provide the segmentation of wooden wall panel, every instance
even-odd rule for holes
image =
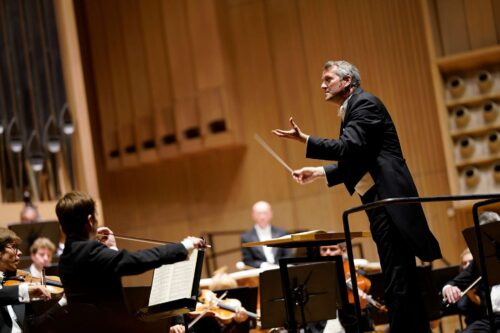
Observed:
[[[277,105],[275,112],[279,117],[277,127],[290,129],[289,117],[293,117],[298,126],[306,133],[315,133],[315,118],[311,117],[312,105],[308,87],[308,73],[307,73],[305,52],[299,14],[299,7],[297,1],[277,0],[265,1],[265,22],[269,37],[269,44],[273,69],[273,74],[277,79],[275,80]],[[285,159],[292,168],[297,169],[308,163],[305,157],[305,145],[295,141],[283,140],[273,136],[270,140],[273,145],[284,146]],[[319,186],[291,186],[294,198],[318,192]],[[278,78],[288,78],[283,80]]]
[[[192,55],[192,49],[190,37],[188,17],[186,6],[186,2],[182,0],[162,1],[162,15],[164,18],[164,27],[168,48],[168,55],[169,67],[171,70],[171,80],[176,83],[173,85],[174,97],[174,110],[176,121],[176,133],[180,146],[181,151],[187,152],[200,151],[202,146],[199,109],[196,99],[196,70]]]
[[[214,147],[232,144],[237,136],[238,126],[229,119],[234,112],[234,105],[231,94],[226,93],[227,87],[230,83],[227,79],[227,58],[225,54],[227,47],[223,42],[219,24],[218,8],[215,0],[200,1],[191,0],[187,2],[187,7],[190,36],[194,58],[194,67],[196,71],[196,81],[198,93],[198,102],[200,117],[201,133],[203,137],[205,147]]]
[[[122,24],[120,16],[119,5],[120,1],[115,0],[101,2],[103,10],[106,14],[105,25],[105,41],[107,45],[108,64],[113,64],[110,68],[111,85],[113,90],[114,102],[119,140],[123,166],[134,166],[138,164],[138,156],[136,150],[136,137],[134,129],[134,112],[131,97],[131,89],[127,63],[125,45],[125,40],[122,30]]]
[[[141,26],[139,2],[136,0],[125,0],[120,2],[119,11],[121,20],[122,34],[125,40],[123,57],[125,58],[127,67],[125,69],[129,74],[128,78],[130,97],[130,107],[132,110],[132,124],[135,136],[135,145],[140,162],[153,162],[158,160],[158,156],[155,147],[155,133],[153,124],[154,118],[151,105],[151,86],[146,64],[147,58],[145,52],[144,41],[144,33]]]
[[[492,0],[464,0],[464,6],[466,14],[467,26],[471,49],[476,49],[497,44],[497,37],[493,12]]]
[[[119,168],[123,154],[120,153],[120,147],[118,139],[118,132],[117,117],[115,113],[115,105],[111,77],[111,69],[107,52],[107,44],[104,38],[89,38],[93,73],[95,78],[94,83],[95,88],[98,92],[96,95],[101,128],[103,128],[102,132],[103,154],[106,165],[110,170]],[[86,1],[84,4],[88,20],[94,23],[88,25],[88,36],[102,35],[105,36],[106,32],[104,18],[100,1]]]
[[[497,43],[500,43],[500,0],[491,0],[492,2],[492,8],[494,21],[495,25],[495,29],[497,38]]]
[[[386,103],[397,125],[403,149],[422,196],[449,194],[433,91],[419,3],[412,0],[381,0],[375,3],[363,1],[301,0],[288,1],[278,0],[218,0],[214,2],[219,14],[220,34],[196,46],[197,50],[207,48],[207,59],[191,58],[192,39],[189,34],[202,27],[191,21],[194,15],[183,0],[148,1],[140,4],[142,18],[148,17],[148,12],[161,6],[161,15],[150,25],[142,20],[142,27],[148,31],[162,22],[165,58],[159,75],[154,76],[154,64],[163,62],[157,54],[153,57],[148,53],[160,39],[160,35],[143,39],[153,107],[164,108],[174,103],[177,124],[199,123],[195,90],[216,87],[231,81],[235,91],[234,105],[241,124],[240,135],[245,146],[211,151],[117,172],[101,169],[100,187],[107,225],[120,231],[162,236],[170,240],[209,230],[245,229],[251,226],[249,211],[255,200],[268,200],[275,208],[275,224],[291,229],[304,228],[338,229],[341,225],[341,215],[344,210],[360,203],[357,196],[350,197],[343,186],[328,188],[322,180],[304,187],[294,183],[287,171],[254,141],[254,133],[259,134],[281,156],[295,168],[305,165],[320,165],[323,161],[311,161],[304,158],[304,145],[280,140],[270,133],[270,129],[288,127],[287,119],[292,114],[306,133],[337,138],[339,127],[336,106],[325,102],[320,88],[322,67],[326,60],[343,58],[356,64],[362,73],[363,87],[377,95]],[[460,238],[460,229],[450,233],[449,223],[447,205],[425,207],[430,224],[448,256],[458,256],[457,242],[450,242]],[[353,217],[354,226],[365,230],[368,226],[365,215],[361,213]],[[369,258],[376,258],[376,251],[371,241],[364,241]],[[235,256],[221,261],[233,270]],[[198,68],[207,66],[208,59],[215,59],[215,68]],[[166,82],[166,91],[163,96],[159,87]],[[183,132],[178,132],[179,143],[183,145]],[[218,56],[228,59],[221,63]]]
[[[154,117],[153,117],[155,140],[158,153],[160,157],[172,157],[178,155],[178,145],[176,144],[175,129],[175,122],[173,94],[173,84],[170,79],[170,70],[168,65],[166,37],[163,29],[162,4],[162,0],[146,0],[140,2],[140,8],[141,22],[144,40],[144,49],[147,59],[146,63],[150,86],[151,100],[151,106]]]
[[[435,0],[438,13],[439,25],[441,33],[441,42],[443,46],[444,55],[448,55],[466,51],[470,49],[470,44],[468,32],[467,30],[465,9],[463,1],[449,0]]]

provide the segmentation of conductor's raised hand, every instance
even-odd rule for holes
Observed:
[[[289,121],[292,127],[290,130],[275,129],[271,132],[279,137],[280,137],[297,140],[303,143],[304,143],[308,140],[309,135],[303,133],[294,121],[292,116],[291,118],[290,116]]]
[[[305,184],[310,183],[319,178],[325,177],[325,172],[323,167],[305,167],[300,169],[299,169],[292,172],[292,175],[295,181],[296,181],[300,184]]]
[[[112,248],[115,249],[116,247],[116,240],[112,231],[112,230],[107,227],[99,227],[97,230],[97,240],[108,247],[108,248]]]

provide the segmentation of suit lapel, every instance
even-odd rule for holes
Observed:
[[[22,329],[23,325],[25,314],[25,304],[17,304],[12,306],[17,318],[17,322]]]
[[[357,95],[363,92],[362,88],[360,88],[358,87],[352,94],[352,95],[347,104],[345,110],[344,120],[347,119],[348,116],[351,110],[351,106],[353,102],[353,100],[357,99]],[[344,126],[344,121],[341,121],[341,133],[342,133]]]

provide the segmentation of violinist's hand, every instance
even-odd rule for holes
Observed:
[[[238,308],[236,308],[234,319],[236,323],[241,323],[247,320],[248,318],[248,314],[244,308],[242,307]]]
[[[455,286],[449,285],[447,285],[443,287],[442,292],[443,297],[446,298],[447,301],[452,304],[457,302],[461,297],[461,292],[459,288]]]
[[[107,227],[99,227],[97,230],[97,240],[108,247],[113,249],[117,249],[116,242],[116,240],[112,231],[112,230]]]
[[[45,286],[41,285],[29,285],[28,288],[28,292],[30,300],[37,299],[45,300],[49,300],[51,299],[51,295],[49,291]]]
[[[185,333],[185,326],[183,325],[177,324],[179,325],[177,325],[170,327],[169,332],[170,333]]]
[[[309,135],[303,133],[293,120],[293,117],[289,117],[289,121],[292,127],[290,130],[275,129],[271,132],[279,137],[293,139],[303,143],[307,142]]]
[[[359,289],[358,290],[360,302],[360,306],[362,310],[366,309],[369,303],[367,299],[368,295],[363,291]]]
[[[207,245],[204,239],[191,236],[188,236],[181,242],[188,251],[194,249],[192,248],[196,248],[198,249],[203,248],[210,247],[210,245]]]
[[[294,179],[294,180],[300,184],[306,184],[310,183],[319,178],[325,177],[325,171],[323,167],[305,167],[300,169],[292,171],[292,175]]]

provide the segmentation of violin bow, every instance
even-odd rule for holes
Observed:
[[[189,323],[188,328],[189,329],[197,322],[209,311],[211,307],[209,306],[198,315],[194,320]],[[216,303],[218,303],[222,301],[225,297],[227,295],[227,291],[225,291],[219,298],[215,298]]]

